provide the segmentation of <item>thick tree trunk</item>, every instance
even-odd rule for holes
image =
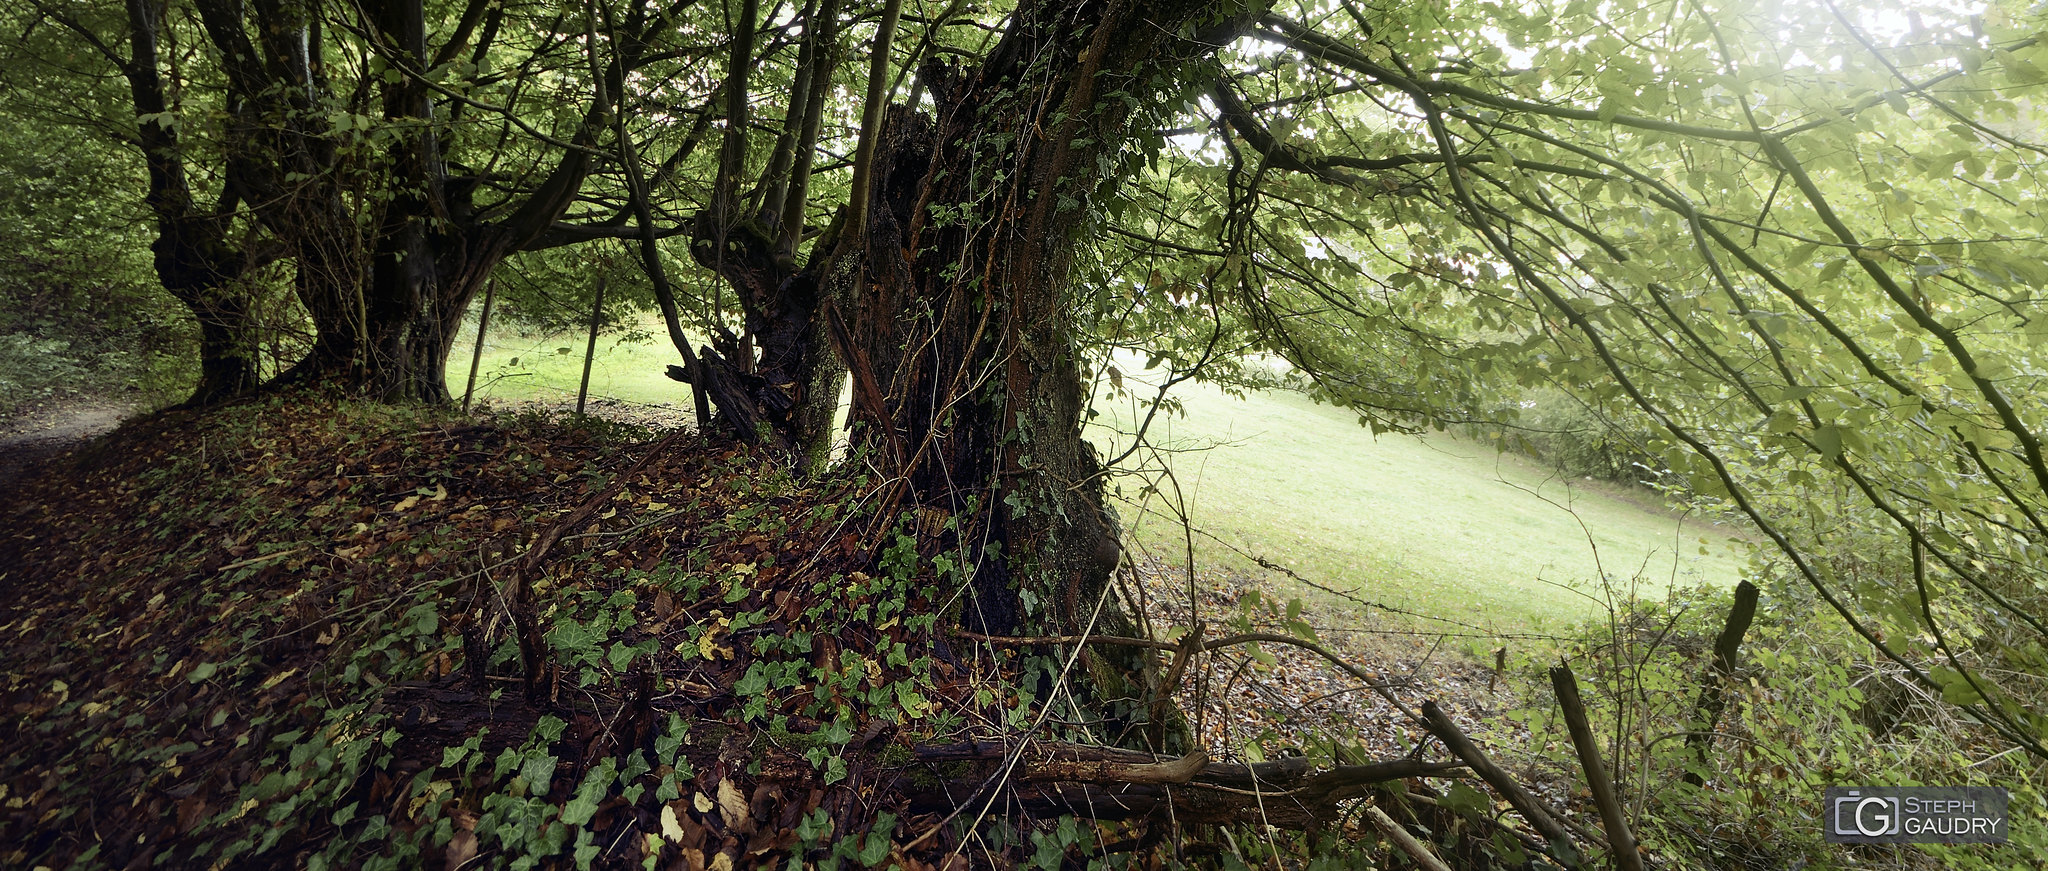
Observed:
[[[317,338],[313,350],[274,383],[278,386],[318,383],[386,401],[448,402],[452,397],[446,382],[447,361],[467,308],[511,250],[508,238],[489,229],[453,234],[413,233],[417,225],[404,221],[367,240],[378,249],[358,287],[328,285],[337,275],[306,274],[303,258],[301,298],[320,302],[312,309]],[[345,270],[338,270],[340,280],[351,278]]]
[[[957,516],[957,543],[974,568],[962,622],[1001,635],[1026,625],[1057,632],[1129,630],[1119,608],[1100,606],[1119,553],[1115,523],[1101,503],[1101,465],[1080,435],[1087,400],[1079,375],[1070,265],[1091,221],[1090,206],[1136,165],[1126,146],[1132,123],[1198,62],[1256,17],[1257,7],[1135,0],[1039,0],[1020,4],[1004,37],[979,69],[964,72],[932,64],[919,72],[939,108],[935,120],[901,107],[892,111],[880,137],[864,192],[870,207],[849,209],[854,256],[835,259],[829,230],[802,271],[778,255],[777,235],[754,221],[722,219],[716,207],[698,216],[693,258],[731,280],[760,353],[758,364],[739,347],[704,355],[704,378],[725,419],[745,438],[761,431],[788,448],[815,437],[838,393],[815,375],[831,362],[827,336],[853,377],[855,439],[899,484],[884,511],[928,506]],[[1134,672],[1135,663],[1119,663],[1104,671]]]
[[[272,382],[277,386],[318,383],[385,400],[447,402],[446,361],[467,306],[505,257],[534,242],[563,214],[591,169],[595,136],[612,104],[606,97],[632,62],[628,56],[591,64],[603,81],[559,162],[518,206],[505,208],[499,220],[483,220],[468,199],[474,186],[451,178],[443,158],[433,93],[414,73],[430,68],[423,0],[368,0],[360,6],[378,33],[378,49],[397,74],[379,80],[385,117],[395,135],[373,180],[342,156],[320,105],[331,98],[324,72],[318,24],[301,4],[275,0],[198,0],[202,19],[228,76],[237,118],[229,132],[233,184],[271,232],[287,243],[298,268],[295,287],[317,333],[311,352]],[[346,189],[380,183],[389,198],[367,197],[379,209],[366,219],[351,208]],[[627,30],[646,25],[636,10]]]
[[[168,107],[159,68],[158,32],[163,23],[164,6],[145,0],[127,0],[131,55],[124,70],[137,116],[154,118],[138,123],[137,138],[143,150],[150,186],[145,201],[157,219],[158,237],[152,245],[154,265],[162,286],[192,313],[200,329],[200,380],[184,405],[205,405],[246,392],[258,385],[254,331],[247,295],[233,284],[248,266],[244,253],[226,241],[233,199],[211,213],[202,212],[195,204],[184,162],[185,158],[175,125],[163,119]]]
[[[776,241],[754,221],[721,231],[713,211],[699,214],[691,248],[693,260],[729,280],[740,303],[752,350],[728,339],[700,352],[708,391],[728,429],[748,441],[764,437],[799,460],[798,465],[814,467],[828,444],[843,371],[832,352],[820,313],[825,294],[815,268],[826,258],[813,254],[813,264],[798,270],[776,255]],[[815,250],[830,247],[827,239]]]
[[[811,97],[803,72],[784,118],[783,133],[763,172],[763,197],[752,215],[740,204],[739,185],[746,174],[751,56],[759,8],[750,0],[740,10],[724,84],[725,126],[712,202],[692,222],[692,259],[730,282],[743,312],[745,337],[721,336],[700,353],[702,387],[719,406],[719,419],[741,440],[763,440],[783,450],[800,469],[821,467],[831,441],[831,429],[843,371],[831,351],[819,307],[830,291],[824,281],[833,248],[830,238],[813,246],[810,262],[799,269],[794,257],[801,228],[807,157],[815,147],[816,126],[806,119]],[[816,76],[836,39],[838,3],[827,2],[806,24],[804,55]],[[774,195],[786,161],[798,178],[781,199]],[[887,53],[886,39],[875,50]]]
[[[215,287],[196,295],[190,302],[180,297],[193,312],[200,329],[199,357],[200,377],[191,394],[183,404],[188,407],[212,404],[253,390],[261,384],[257,368],[255,331],[248,307],[248,299],[223,287]]]
[[[964,531],[964,547],[997,541],[1001,554],[979,553],[967,623],[1000,633],[1025,624],[1064,632],[1122,630],[1116,608],[1096,608],[1118,558],[1115,525],[1101,504],[1100,465],[1080,433],[1087,400],[1079,377],[1071,267],[1096,201],[1128,172],[1126,145],[1133,120],[1246,20],[1252,12],[1197,3],[1052,0],[1020,6],[1010,30],[981,69],[959,73],[932,64],[920,72],[939,106],[935,122],[899,110],[892,118],[874,184],[864,279],[842,304],[854,352],[858,437],[901,472],[913,501],[980,518],[984,528]]]

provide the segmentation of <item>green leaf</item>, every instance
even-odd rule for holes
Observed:
[[[1785,257],[1784,264],[1787,269],[1796,268],[1803,265],[1822,247],[1816,243],[1805,243],[1794,247]]]
[[[1486,795],[1466,785],[1460,781],[1453,780],[1439,804],[1447,809],[1466,814],[1482,814],[1487,812],[1490,802]]]
[[[526,756],[519,770],[519,777],[524,780],[529,794],[544,794],[548,791],[557,763],[556,757],[543,751],[531,751]]]
[[[434,634],[438,626],[439,615],[437,606],[432,603],[423,603],[414,607],[408,611],[405,618],[412,632],[418,635],[430,635]]]
[[[856,857],[864,866],[875,867],[887,859],[892,847],[892,835],[896,822],[896,817],[891,812],[883,811],[876,815],[874,826],[864,837],[863,845]]]
[[[1842,429],[1833,425],[1822,425],[1815,430],[1811,439],[1816,449],[1822,456],[1831,461],[1840,458],[1842,451]]]
[[[1944,701],[1956,705],[1971,705],[1983,702],[1984,698],[1970,683],[1962,673],[1946,667],[1938,667],[1932,671],[1931,677],[1941,688]]]

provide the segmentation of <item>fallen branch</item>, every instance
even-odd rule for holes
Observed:
[[[514,570],[506,600],[506,609],[513,621],[524,668],[524,686],[529,697],[538,700],[544,685],[543,674],[547,660],[546,647],[536,614],[532,591],[533,579],[565,532],[583,526],[655,457],[664,454],[689,431],[678,429],[649,446],[641,458],[570,512],[549,524],[523,554]]]
[[[1366,817],[1378,830],[1426,871],[1452,871],[1445,863],[1376,805],[1368,805],[1365,810]]]
[[[1563,823],[1515,780],[1490,760],[1432,700],[1422,704],[1423,725],[1459,758],[1507,800],[1551,845],[1553,857],[1571,866],[1577,866],[1579,853]]]
[[[1402,758],[1317,770],[1307,758],[1297,757],[1252,765],[1211,762],[1201,750],[1180,759],[1116,748],[1044,742],[1021,749],[992,740],[913,749],[916,764],[927,767],[928,773],[946,769],[939,786],[912,796],[913,807],[935,810],[981,800],[997,778],[990,777],[1011,753],[1022,753],[1005,798],[1036,814],[1079,814],[1098,819],[1137,819],[1170,812],[1178,821],[1200,823],[1258,823],[1297,829],[1333,822],[1342,815],[1342,802],[1362,797],[1371,785],[1419,776],[1439,776],[1465,767],[1462,763]]]

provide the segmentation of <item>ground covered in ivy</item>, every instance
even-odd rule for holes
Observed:
[[[0,507],[0,745],[0,864],[9,867],[631,867],[960,866],[970,837],[976,862],[1059,861],[1114,833],[1105,827],[970,828],[915,798],[942,778],[905,763],[910,747],[1017,732],[1040,707],[1012,678],[1031,656],[950,648],[936,626],[956,585],[941,548],[946,516],[878,511],[877,484],[857,474],[802,482],[751,450],[676,431],[662,436],[594,420],[496,417],[273,397],[199,415],[180,411],[143,419],[47,464]]]

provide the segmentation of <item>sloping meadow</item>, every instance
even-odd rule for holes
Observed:
[[[935,633],[956,583],[942,555],[946,518],[929,513],[881,517],[874,483],[855,475],[805,483],[750,450],[674,432],[660,438],[595,422],[459,417],[450,413],[285,397],[134,422],[51,468],[0,509],[0,647],[6,663],[0,745],[0,866],[164,867],[752,867],[814,862],[927,866],[900,846],[926,831],[925,856],[953,837],[936,816],[875,791],[883,770],[862,760],[907,754],[912,741],[966,737],[1022,722],[1033,701],[1006,679],[1022,658],[954,659]]]

